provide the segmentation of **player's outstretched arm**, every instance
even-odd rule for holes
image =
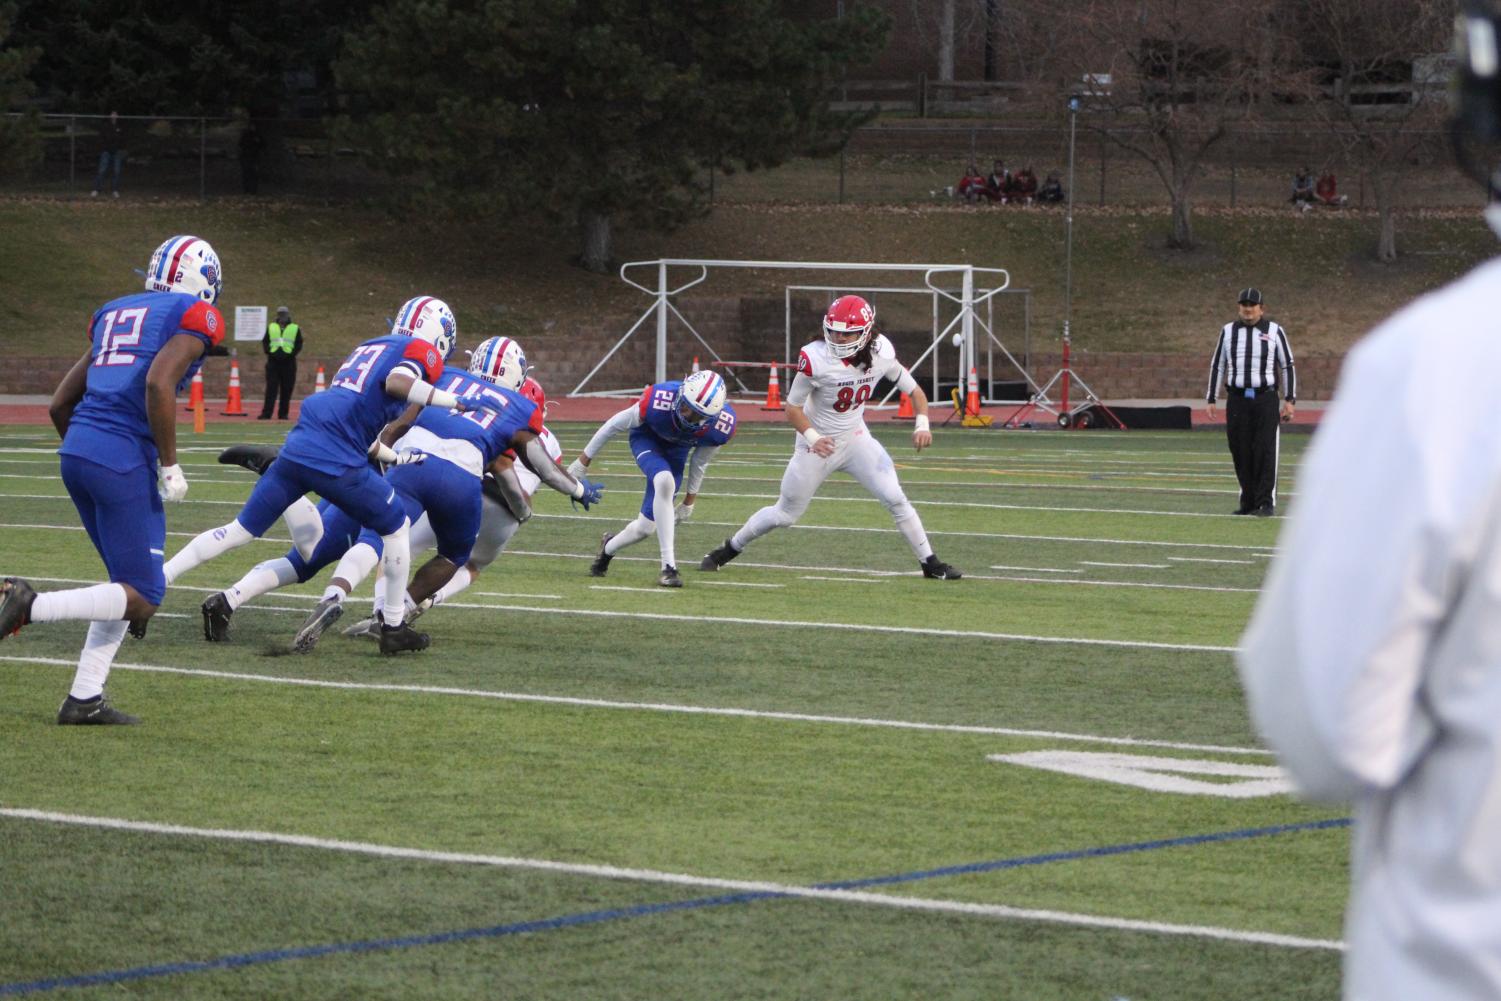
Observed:
[[[86,391],[87,381],[87,372],[92,360],[92,351],[86,351],[82,357],[71,367],[59,384],[54,393],[49,406],[49,416],[60,437],[65,437],[74,410]]]
[[[620,411],[601,425],[580,454],[568,467],[567,472],[574,477],[581,477],[584,471],[609,440],[620,432],[640,426],[642,422],[640,404],[634,404]]]
[[[531,431],[524,430],[516,433],[511,442],[524,464],[536,474],[543,483],[555,490],[583,504],[586,510],[602,498],[603,485],[584,479],[575,477],[557,464],[548,453],[544,442]]]
[[[186,333],[179,333],[172,336],[156,355],[147,374],[147,411],[160,462],[163,499],[179,502],[187,494],[187,483],[177,462],[176,447],[176,389],[192,364],[202,356],[207,345],[198,335]]]

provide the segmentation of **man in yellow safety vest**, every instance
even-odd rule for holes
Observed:
[[[266,368],[267,383],[262,410],[258,419],[265,420],[271,419],[273,403],[279,400],[277,416],[283,420],[288,419],[289,406],[296,379],[297,368],[296,357],[303,347],[303,334],[298,324],[292,322],[289,307],[278,306],[275,320],[269,324],[262,340],[262,348],[267,357]]]

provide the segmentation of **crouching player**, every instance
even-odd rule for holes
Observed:
[[[724,380],[711,370],[701,370],[680,381],[669,381],[649,386],[637,402],[618,413],[599,428],[569,470],[580,475],[613,435],[628,429],[631,450],[647,481],[639,516],[617,533],[606,533],[590,571],[593,576],[604,576],[615,553],[656,533],[663,567],[658,582],[662,587],[682,587],[675,557],[675,524],[690,516],[705,470],[713,456],[735,434],[736,414],[727,401]],[[674,502],[690,453],[693,457],[683,504],[675,509]]]

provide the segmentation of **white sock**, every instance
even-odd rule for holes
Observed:
[[[934,551],[927,537],[920,518],[914,510],[911,516],[895,521],[896,526],[906,539],[920,562],[926,561],[929,556],[933,555]]]
[[[408,523],[405,519],[397,532],[382,538],[384,550],[384,578],[386,590],[381,609],[382,620],[387,627],[401,625],[405,617],[405,601],[409,559]]]
[[[232,611],[251,599],[297,581],[297,574],[290,561],[285,558],[279,558],[259,564],[223,593]]]
[[[168,561],[164,567],[166,582],[171,584],[183,574],[201,564],[251,541],[254,537],[236,520],[227,525],[202,533],[190,542],[187,546]]]
[[[345,580],[350,586],[351,591],[356,587],[369,575],[381,558],[368,543],[356,543],[346,553],[335,568],[333,578]],[[323,597],[337,597],[341,602],[346,592],[331,583],[325,590]]]
[[[656,523],[642,515],[638,517],[613,536],[603,548],[607,555],[615,555],[619,551],[648,537],[656,531]]]
[[[450,580],[431,597],[434,606],[439,605],[466,589],[473,582],[473,575],[466,566],[458,569]]]
[[[96,621],[90,624],[85,645],[80,657],[70,692],[71,697],[80,700],[91,699],[101,695],[114,657],[127,631],[128,621]]]
[[[676,487],[671,472],[663,471],[656,474],[653,483],[655,493],[652,506],[663,567],[676,566],[675,555],[675,514],[673,502]]]
[[[283,519],[289,531],[294,547],[304,560],[310,560],[313,552],[323,536],[323,522],[317,508],[308,498],[304,497],[294,502],[283,513]]]
[[[111,621],[124,619],[127,598],[124,586],[111,583],[38,594],[30,610],[30,617],[32,622],[47,622],[65,620]]]

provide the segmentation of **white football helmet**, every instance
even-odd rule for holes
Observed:
[[[159,246],[152,256],[146,272],[145,289],[149,291],[184,293],[213,304],[222,292],[223,279],[222,270],[217,254],[206,241],[191,235],[179,235],[171,238]]]
[[[457,323],[453,313],[446,303],[439,299],[428,296],[416,296],[404,303],[397,314],[392,332],[396,334],[414,337],[432,344],[445,362],[451,355],[457,343]]]
[[[514,391],[519,391],[526,377],[527,364],[522,347],[510,337],[494,336],[481,342],[470,356],[469,371],[481,379]]]
[[[673,414],[675,423],[681,428],[687,429],[700,427],[716,418],[724,408],[727,392],[724,380],[711,370],[705,369],[690,375],[682,381]]]
[[[835,300],[827,310],[823,323],[824,336],[830,353],[834,358],[846,358],[857,354],[869,340],[874,329],[875,311],[865,299],[856,295],[846,295]],[[835,334],[846,335],[852,333],[861,334],[857,339],[847,342],[836,341]]]

